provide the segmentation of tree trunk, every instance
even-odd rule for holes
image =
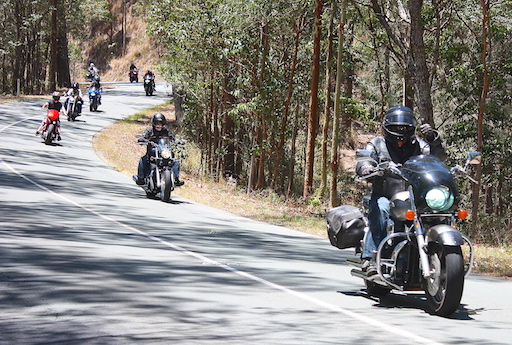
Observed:
[[[486,101],[490,86],[491,81],[490,76],[488,55],[489,56],[489,50],[490,20],[489,14],[490,6],[490,0],[480,0],[480,4],[482,11],[482,52],[481,56],[483,69],[483,78],[481,95],[479,99],[478,124],[478,130],[477,147],[479,152],[483,152],[483,123],[486,106]],[[474,184],[473,191],[472,220],[472,233],[476,232],[478,217],[479,204],[480,188],[481,184]],[[482,164],[477,165],[475,180],[481,181],[482,173]]]
[[[288,185],[286,194],[289,199],[293,195],[294,187],[295,166],[296,144],[298,132],[299,124],[299,106],[296,107],[295,119],[293,127],[291,142],[290,147],[290,164],[288,172]]]
[[[50,54],[50,61],[49,82],[49,86],[51,92],[57,89],[58,52],[58,32],[57,11],[59,7],[59,0],[53,0],[53,6],[51,14],[51,31]]]
[[[422,118],[420,122],[429,124],[435,127],[433,119],[433,108],[431,96],[431,87],[423,37],[424,29],[421,15],[421,11],[423,6],[423,0],[410,0],[408,3],[411,21],[411,36],[410,40],[411,44],[410,50],[413,59],[414,71],[411,75],[413,79],[417,102],[417,114],[421,114]]]
[[[333,57],[334,15],[336,11],[336,3],[333,1],[333,8],[331,14],[328,35],[328,43],[326,65],[326,71],[325,88],[326,96],[324,108],[324,120],[322,134],[322,147],[321,151],[322,155],[321,160],[321,183],[317,195],[323,198],[327,190],[327,181],[328,169],[327,165],[328,155],[328,144],[330,125],[332,113],[332,101],[333,75],[332,67],[333,61]]]
[[[337,59],[336,89],[335,94],[335,99],[333,124],[331,150],[332,150],[330,167],[331,169],[331,182],[330,201],[331,207],[339,206],[339,197],[337,188],[339,164],[339,138],[340,106],[342,79],[343,75],[342,71],[343,55],[344,30],[345,22],[345,1],[343,0],[341,5],[342,16],[338,28],[338,38],[339,36]]]
[[[314,44],[313,61],[312,72],[311,91],[310,106],[308,122],[308,131],[306,153],[305,173],[303,193],[303,197],[307,197],[313,192],[313,182],[314,164],[316,140],[318,129],[318,93],[320,74],[321,35],[321,21],[323,9],[323,0],[315,0],[316,4],[315,9]]]

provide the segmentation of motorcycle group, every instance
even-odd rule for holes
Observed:
[[[146,95],[147,96],[152,96],[155,90],[155,75],[152,71],[148,69],[146,73],[144,74],[143,79],[143,84]],[[138,69],[132,61],[130,65],[130,70],[128,74],[130,82],[131,83],[136,82],[137,84],[139,79],[138,76]]]
[[[61,141],[60,124],[60,116],[61,112],[66,116],[68,121],[76,121],[77,117],[81,115],[84,101],[82,92],[78,82],[74,82],[69,90],[61,95],[67,98],[63,105],[60,101],[61,93],[57,91],[52,92],[52,99],[42,106],[43,109],[47,108],[47,114],[35,134],[41,137],[47,146],[51,144],[56,140]],[[92,61],[88,69],[86,76],[90,83],[88,90],[90,109],[91,112],[97,111],[98,107],[101,103],[101,88],[99,72]]]
[[[166,128],[167,120],[163,114],[157,112],[152,119],[152,127],[147,129],[143,134],[137,136],[138,144],[147,146],[147,153],[139,160],[138,174],[133,177],[137,185],[141,186],[146,193],[147,197],[153,198],[160,194],[161,199],[166,202],[170,200],[171,192],[185,183],[179,179],[180,171],[180,162],[177,156],[185,157],[185,151],[178,148],[185,143],[177,138]],[[43,109],[47,108],[47,114],[36,132],[36,136],[40,136],[46,145],[50,145],[56,140],[61,141],[60,116],[61,112],[67,117],[68,121],[75,121],[81,114],[83,103],[83,96],[78,83],[76,81],[69,90],[62,95],[67,97],[63,105],[60,101],[61,93],[57,91],[52,92],[52,99],[43,105]],[[91,81],[88,92],[89,94],[90,112],[96,111],[101,102],[101,86],[98,70],[91,61],[86,77]],[[144,84],[146,95],[154,93],[154,75],[149,69],[144,78],[150,82]],[[138,82],[137,75],[137,70],[133,62],[130,67],[130,82],[134,81]]]

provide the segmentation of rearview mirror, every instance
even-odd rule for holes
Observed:
[[[482,158],[482,154],[479,152],[470,152],[468,153],[467,164],[472,165],[477,165],[481,164]]]

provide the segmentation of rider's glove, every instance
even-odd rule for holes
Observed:
[[[430,124],[426,123],[420,126],[419,129],[422,136],[426,141],[430,143],[436,139],[436,133]]]
[[[370,174],[376,171],[376,167],[375,167],[371,165],[364,165],[366,166],[362,166],[360,170],[361,176],[365,176]]]

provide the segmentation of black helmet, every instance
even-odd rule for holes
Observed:
[[[405,106],[396,106],[389,109],[384,117],[383,124],[385,139],[393,145],[401,148],[405,143],[411,142],[414,136],[417,123],[413,113],[411,109]]]
[[[79,89],[79,83],[78,82],[74,82],[72,85],[72,88],[76,90]]]
[[[156,113],[153,117],[151,121],[153,127],[154,127],[158,124],[163,124],[161,125],[165,126],[167,122],[165,116],[161,113]]]

